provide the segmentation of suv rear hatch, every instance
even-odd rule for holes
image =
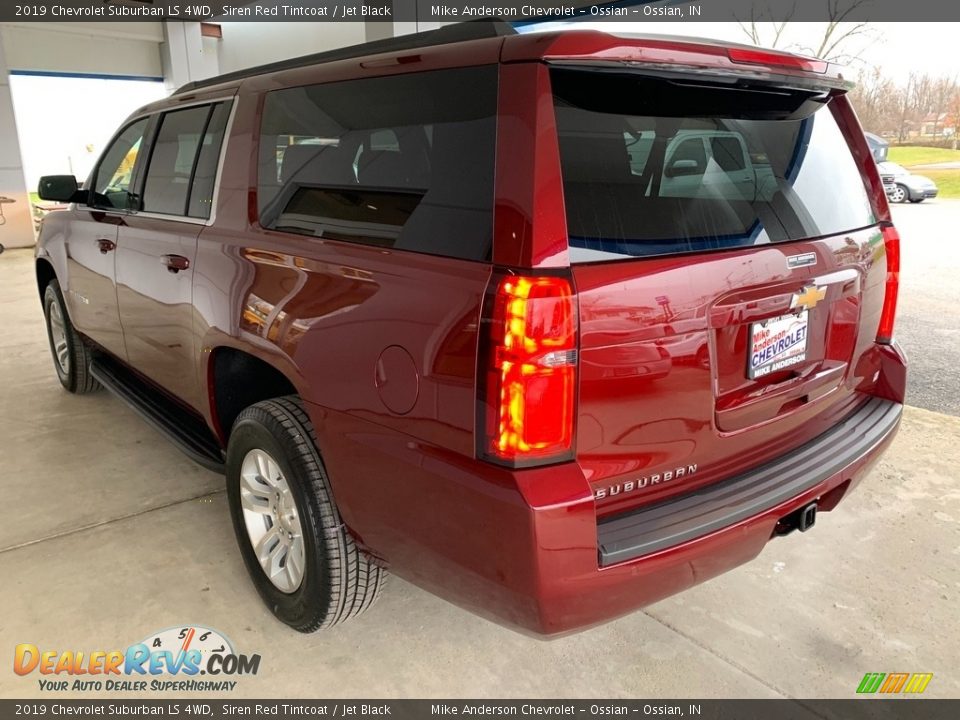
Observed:
[[[591,483],[601,517],[662,500],[728,478],[801,445],[829,429],[865,401],[872,377],[860,377],[856,362],[876,340],[885,291],[884,237],[879,216],[838,118],[848,111],[842,91],[780,76],[740,78],[728,74],[688,73],[572,61],[551,68],[573,281],[579,304],[579,388],[576,457]]]

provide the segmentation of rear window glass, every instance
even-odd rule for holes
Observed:
[[[826,101],[811,91],[711,85],[700,80],[688,83],[631,74],[554,68],[551,73],[558,130],[571,261],[586,262],[732,248],[823,236],[874,225],[876,221],[861,175]]]
[[[491,252],[497,69],[493,66],[439,71],[301,87],[267,93],[260,138],[258,203],[262,227],[315,237],[474,260],[487,260]]]

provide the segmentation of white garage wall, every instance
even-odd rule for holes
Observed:
[[[10,70],[41,71],[162,78],[162,70],[159,43],[163,41],[163,26],[159,23],[77,23],[71,24],[43,23],[25,24],[3,23],[0,28],[7,65]]]
[[[223,37],[219,42],[219,72],[225,73],[258,65],[365,42],[366,38],[365,23],[314,23],[308,22],[296,23],[225,22],[221,24]]]

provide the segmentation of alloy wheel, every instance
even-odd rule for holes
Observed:
[[[69,373],[69,349],[66,334],[65,324],[62,312],[57,302],[52,302],[49,306],[49,319],[51,340],[53,347],[54,355],[60,369],[63,374]]]
[[[255,554],[266,576],[282,592],[291,593],[297,590],[303,581],[305,565],[304,539],[298,509],[289,484],[276,460],[263,450],[253,449],[247,453],[241,465],[240,482],[240,496],[245,526]]]

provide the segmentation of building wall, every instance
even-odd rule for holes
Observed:
[[[159,43],[163,41],[163,28],[161,23],[151,22],[126,23],[93,22],[89,23],[0,23],[0,33],[9,70],[81,74],[116,75],[162,78],[162,70]]]
[[[221,24],[223,36],[218,48],[219,72],[225,73],[267,63],[365,42],[367,38],[365,23],[360,22],[314,23],[286,23],[226,22]]]
[[[30,203],[26,188],[15,117],[9,82],[9,76],[5,60],[3,36],[0,34],[0,214],[0,243],[6,247],[24,247],[32,245],[34,241]]]

